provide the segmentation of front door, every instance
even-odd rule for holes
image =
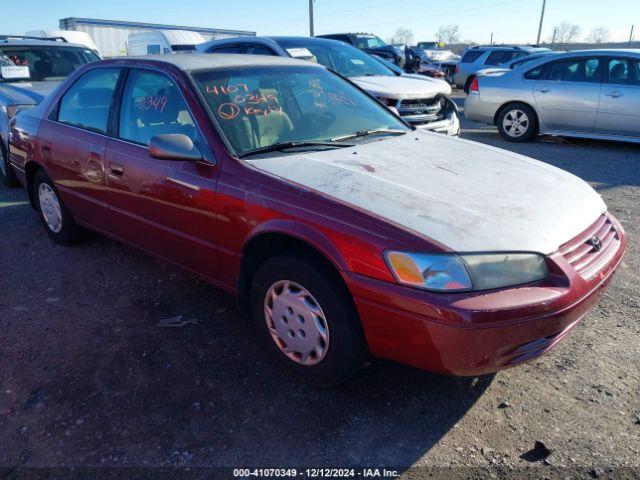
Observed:
[[[108,230],[106,199],[105,151],[109,140],[107,134],[110,108],[120,73],[120,69],[108,68],[98,68],[88,72],[78,79],[65,93],[50,118],[42,123],[39,134],[41,154],[49,175],[55,183],[65,204],[75,218],[101,230]]]
[[[534,94],[542,130],[546,131],[550,130],[572,132],[593,132],[595,125],[601,87],[601,66],[602,60],[598,58],[579,57],[550,63],[547,67],[544,79],[538,80],[534,86]]]
[[[141,69],[130,70],[122,95],[116,138],[110,142],[107,152],[107,186],[114,234],[126,241],[177,263],[186,268],[213,279],[217,276],[216,224],[215,201],[217,166],[176,83],[164,73]],[[204,162],[158,160],[149,156],[147,146],[151,137],[163,134],[185,134],[195,143],[207,158]]]
[[[640,137],[640,61],[630,57],[610,58],[607,63],[607,78],[603,88],[598,111],[596,126],[597,133],[612,135]]]

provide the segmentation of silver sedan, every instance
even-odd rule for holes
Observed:
[[[490,73],[475,80],[465,101],[464,116],[469,119],[496,125],[502,137],[509,141],[518,142],[528,141],[539,134],[636,142],[640,142],[640,50],[594,50],[548,55],[538,60],[527,63],[511,71]]]

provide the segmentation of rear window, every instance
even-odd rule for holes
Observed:
[[[545,66],[545,64],[542,64],[528,71],[524,74],[524,78],[527,79],[535,80],[540,79]]]
[[[471,50],[473,51],[468,51],[463,57],[461,60],[461,63],[473,63],[485,53],[485,51],[481,50]]]

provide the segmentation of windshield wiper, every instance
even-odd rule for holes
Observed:
[[[289,141],[276,143],[268,146],[256,148],[242,153],[237,156],[240,158],[244,158],[248,156],[263,153],[277,151],[281,151],[292,148],[303,147],[319,147],[342,148],[355,146],[354,144],[346,143],[341,143],[332,140],[330,141]]]
[[[369,129],[367,130],[360,130],[351,134],[335,137],[330,140],[333,142],[338,142],[354,138],[367,136],[379,134],[396,135],[403,135],[408,132],[402,130],[384,129]]]

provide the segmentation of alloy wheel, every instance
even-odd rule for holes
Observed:
[[[502,127],[503,125],[504,130],[510,137],[517,138],[526,133],[530,125],[530,120],[527,114],[521,110],[515,109],[508,112],[504,117]]]
[[[264,315],[269,332],[273,340],[282,353],[295,362],[301,365],[308,366],[317,364],[323,360],[327,353],[329,345],[329,327],[324,313],[319,303],[310,292],[300,285],[290,280],[282,280],[274,283],[267,291],[264,300]]]

